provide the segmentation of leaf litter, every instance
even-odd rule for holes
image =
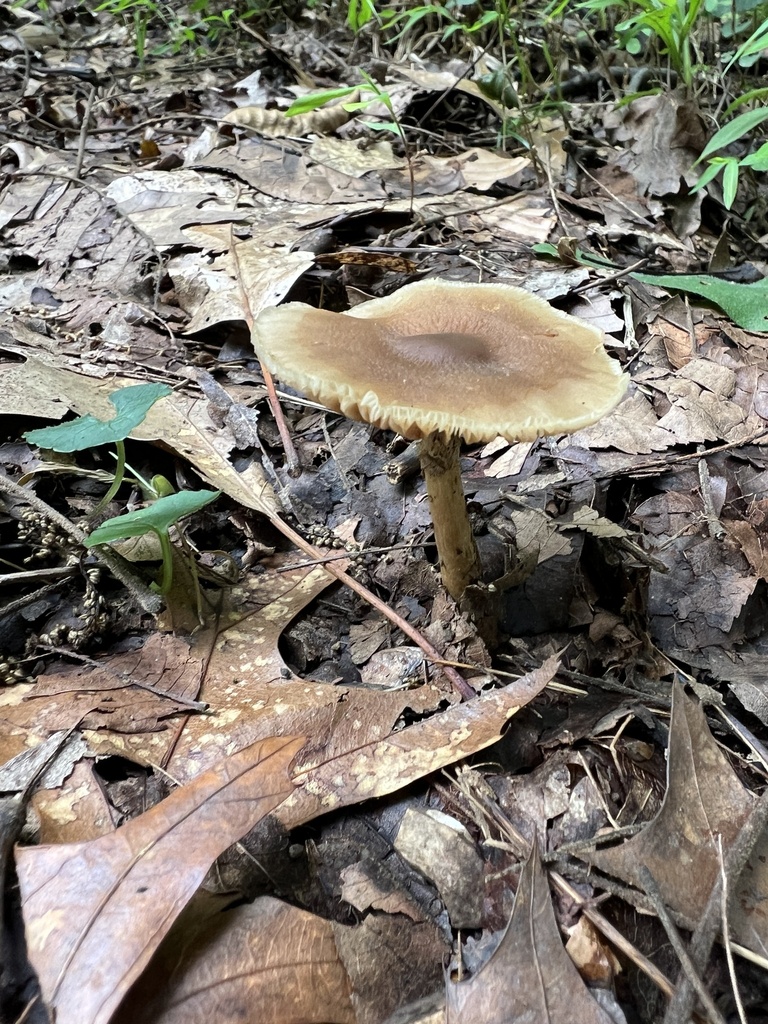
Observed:
[[[61,52],[43,43],[19,92],[5,90],[15,127],[2,155],[8,175],[0,206],[11,255],[0,291],[0,401],[17,422],[0,448],[5,475],[37,490],[43,512],[9,491],[2,533],[18,598],[3,605],[2,759],[11,768],[39,749],[52,767],[7,775],[2,797],[15,809],[3,829],[4,864],[29,801],[28,828],[15,856],[36,1005],[11,890],[2,986],[16,1013],[54,1011],[58,1020],[224,1020],[259,1004],[259,1020],[382,1021],[399,1009],[411,1020],[619,1020],[642,1004],[642,1020],[663,1019],[662,998],[690,999],[653,912],[694,933],[726,864],[732,948],[765,968],[763,832],[746,845],[765,762],[765,503],[766,367],[760,282],[714,274],[717,234],[750,252],[738,221],[717,224],[710,193],[688,195],[708,133],[684,95],[665,91],[611,107],[574,92],[568,117],[539,113],[525,150],[495,146],[505,107],[478,84],[489,62],[390,63],[385,83],[395,117],[462,127],[447,150],[428,141],[408,152],[365,127],[369,118],[331,109],[287,119],[286,68],[305,89],[328,58],[311,33],[286,23],[264,52],[282,71],[245,77],[160,57],[126,106],[75,109],[45,70],[60,67]],[[444,595],[430,560],[429,518],[421,485],[406,474],[394,487],[384,470],[405,447],[282,391],[270,401],[245,328],[260,311],[290,298],[340,309],[403,284],[415,274],[521,284],[599,326],[633,376],[629,396],[602,422],[566,438],[466,450],[462,468],[484,558],[497,584],[501,644],[489,650],[471,620]],[[21,433],[72,414],[112,419],[114,391],[147,380],[175,389],[128,437],[135,506],[154,473],[226,495],[175,537],[183,589],[200,588],[202,611],[182,615],[180,591],[156,619],[53,531],[46,506],[78,521],[94,507],[114,467],[98,451],[77,462],[29,448]],[[90,69],[128,81],[133,58],[113,19],[82,58]],[[724,1000],[732,997],[721,954],[702,954],[694,936],[695,968]],[[736,983],[755,1007],[765,1001],[765,982],[737,960]],[[530,250],[546,243],[565,265],[553,268]],[[693,703],[673,682],[683,678],[703,703]],[[190,97],[209,125],[186,118]],[[632,1000],[651,978],[659,994]],[[608,892],[605,915],[592,905]]]

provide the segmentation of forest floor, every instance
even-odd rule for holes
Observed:
[[[122,21],[64,2],[43,15],[3,7],[0,306],[1,528],[0,852],[5,906],[0,964],[0,1020],[68,1024],[206,1022],[596,1022],[768,1021],[768,646],[768,321],[765,315],[765,182],[744,170],[734,197],[725,178],[692,193],[713,128],[712,96],[653,65],[580,49],[562,22],[558,88],[548,83],[535,17],[526,40],[529,78],[545,84],[513,108],[481,88],[500,69],[499,52],[421,24],[387,47],[372,24],[355,35],[327,19],[322,5],[271,25],[236,20],[207,54],[151,54],[162,32],[152,26],[143,63]],[[462,475],[487,580],[498,580],[493,636],[442,588],[424,486],[407,440],[330,411],[264,376],[250,338],[259,312],[290,300],[339,311],[430,277],[517,285],[605,332],[605,348],[631,378],[624,400],[596,424],[566,436],[464,445]],[[114,422],[113,437],[55,451],[24,433],[84,415]],[[166,385],[143,418],[122,428],[110,395],[134,384]],[[108,548],[83,544],[97,523],[137,513]],[[292,101],[345,86],[359,92],[287,117]],[[124,448],[125,480],[100,505]],[[173,490],[172,514],[160,523],[160,501]]]

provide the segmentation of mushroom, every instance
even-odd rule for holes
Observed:
[[[420,459],[428,493],[443,584],[457,601],[468,586],[481,578],[480,561],[468,515],[460,477],[460,442],[485,442],[500,435],[512,442],[531,440],[543,435],[568,433],[596,422],[619,402],[628,384],[617,363],[605,354],[602,331],[551,307],[546,301],[518,287],[501,284],[471,284],[430,279],[407,285],[388,297],[370,300],[342,314],[295,302],[263,310],[256,319],[252,337],[257,354],[271,373],[287,384],[334,411],[394,431],[409,439],[421,439]]]

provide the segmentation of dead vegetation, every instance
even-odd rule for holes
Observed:
[[[3,276],[0,285],[1,520],[0,861],[4,883],[0,1020],[71,1024],[269,1021],[297,1024],[763,1021],[768,1019],[767,643],[768,385],[762,137],[765,5],[744,14],[683,4],[521,6],[465,4],[377,11],[370,3],[240,6],[137,3],[125,7],[54,0],[48,8],[1,6]],[[462,446],[460,472],[484,580],[444,589],[427,498],[411,438],[331,412],[261,366],[251,341],[254,322],[278,330],[281,302],[300,302],[339,314],[350,363],[365,305],[422,279],[517,286],[584,322],[630,379],[626,397],[596,424],[538,439],[508,430]],[[30,430],[85,414],[112,421],[118,389],[150,381],[172,389],[111,445],[49,450],[23,437]],[[98,524],[198,491],[196,512],[88,547]]]

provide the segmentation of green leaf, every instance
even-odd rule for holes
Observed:
[[[750,103],[755,101],[764,99],[768,94],[768,87],[754,89],[740,95],[730,103],[723,113],[725,117],[730,116],[734,110],[746,103]]]
[[[108,398],[117,411],[116,417],[108,421],[102,421],[89,414],[56,426],[28,431],[23,436],[28,442],[50,450],[69,453],[123,440],[143,421],[151,407],[160,399],[170,394],[172,389],[164,384],[149,383],[122,388],[112,393]]]
[[[119,541],[127,538],[141,536],[150,531],[160,534],[167,533],[170,527],[180,519],[197,511],[216,499],[220,495],[220,491],[201,490],[179,492],[161,498],[145,508],[107,520],[91,533],[84,542],[86,547]]]
[[[755,170],[762,172],[768,170],[768,142],[762,145],[758,150],[744,158],[740,161],[740,165],[750,167]]]
[[[361,120],[359,123],[373,131],[387,131],[399,135],[400,131],[398,124],[394,122],[374,122]]]
[[[741,65],[744,59],[753,55],[758,55],[768,44],[768,27],[764,21],[759,26],[747,40],[739,46],[724,69],[726,74],[734,62],[738,60]]]
[[[716,151],[732,143],[748,133],[768,118],[768,107],[763,107],[755,110],[745,112],[723,126],[711,139],[695,163],[698,163]]]
[[[647,284],[697,295],[720,307],[736,324],[746,330],[757,332],[768,332],[768,279],[749,284],[731,282],[707,275],[655,275],[636,273],[631,276],[640,281]]]
[[[739,176],[739,165],[737,159],[731,158],[725,165],[723,175],[723,201],[727,210],[731,209],[737,193]]]
[[[376,10],[372,0],[350,0],[348,7],[347,20],[348,25],[354,32],[359,32],[361,28],[376,16]]]
[[[689,194],[694,194],[700,190],[712,180],[720,171],[724,165],[724,161],[719,158],[713,158],[710,162],[691,189]]]
[[[285,112],[286,116],[290,117],[310,112],[333,100],[342,98],[353,94],[360,86],[347,86],[319,91],[297,99]]]
[[[617,264],[596,255],[585,252],[577,247],[573,257],[576,262],[582,265],[596,269],[608,269],[615,270],[620,269]],[[561,256],[556,246],[549,243],[537,243],[531,246],[531,251],[539,255],[551,257],[559,261],[561,260]]]

